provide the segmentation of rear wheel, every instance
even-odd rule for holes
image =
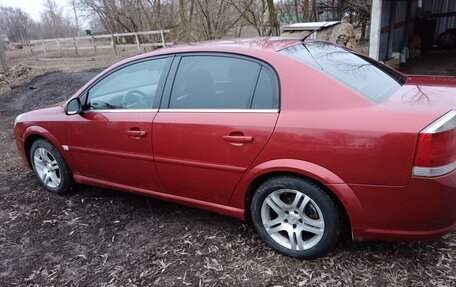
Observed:
[[[443,33],[439,36],[437,41],[439,46],[439,47],[446,48],[452,48],[456,47],[456,30],[451,30]]]
[[[270,178],[259,187],[252,199],[251,214],[253,223],[262,240],[271,248],[283,254],[293,257],[307,259],[313,259],[324,255],[334,247],[340,238],[342,227],[341,219],[336,205],[328,194],[318,186],[310,182],[297,177],[289,176]]]
[[[43,139],[38,139],[32,145],[30,151],[30,157],[32,166],[36,176],[40,182],[47,190],[58,194],[62,194],[70,190],[72,183],[72,175],[70,170],[66,164],[63,158],[55,147],[49,142]]]

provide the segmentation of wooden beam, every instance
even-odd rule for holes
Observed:
[[[166,44],[164,36],[164,31],[162,31],[160,32],[162,44],[163,47],[166,47]]]
[[[138,53],[141,53],[141,49],[138,35],[136,32],[135,37],[136,43],[138,51]]]
[[[75,48],[76,55],[79,56],[78,50],[78,46],[77,41],[74,37],[73,39],[73,43]]]
[[[41,40],[41,41],[43,48],[44,54],[47,54],[46,46],[44,40]]]
[[[56,42],[58,49],[60,56],[62,51],[60,41],[57,37]]]
[[[91,38],[93,46],[94,53],[96,56],[97,52],[97,45],[96,47],[95,39],[93,35],[91,35]]]
[[[372,0],[371,20],[369,48],[369,56],[375,60],[379,60],[380,54],[380,47],[381,27],[382,5],[383,0]]]
[[[114,35],[110,35],[112,36],[111,40],[112,39],[111,43],[112,47],[113,50],[115,55],[117,56],[117,52],[116,47],[115,39]]]

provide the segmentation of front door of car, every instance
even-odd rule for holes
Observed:
[[[159,191],[160,187],[155,165],[153,160],[152,139],[152,123],[156,115],[166,76],[172,59],[166,57],[143,60],[125,65],[108,74],[89,88],[82,98],[84,110],[80,114],[68,116],[66,124],[66,131],[67,143],[78,173],[82,176],[127,187],[133,187],[155,191]]]
[[[271,136],[278,117],[278,104],[279,100],[278,81],[274,71],[267,65],[261,62],[247,58],[221,54],[193,54],[176,58],[171,69],[174,81],[167,84],[162,104],[153,124],[153,141],[155,158],[159,175],[164,187],[164,192],[177,196],[221,204],[226,204],[244,172],[259,154]]]

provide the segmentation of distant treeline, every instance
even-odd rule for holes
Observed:
[[[174,40],[183,42],[224,38],[228,33],[238,37],[246,26],[252,28],[259,36],[278,35],[280,31],[280,23],[338,20],[345,18],[356,26],[362,27],[362,38],[366,37],[366,33],[370,11],[370,0],[196,0],[73,0],[69,2],[74,13],[63,14],[63,9],[56,4],[55,0],[44,0],[45,10],[41,15],[40,21],[33,21],[29,14],[17,8],[5,7],[0,7],[0,33],[5,33],[13,41],[76,36],[81,28],[87,28],[104,33],[117,33],[169,29],[173,31]],[[78,27],[80,23],[85,23],[83,27]]]

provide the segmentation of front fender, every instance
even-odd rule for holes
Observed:
[[[349,218],[352,229],[363,229],[367,227],[367,223],[363,216],[364,212],[361,204],[354,192],[338,175],[323,167],[313,163],[295,159],[277,159],[261,163],[249,169],[240,180],[231,198],[229,205],[233,207],[245,209],[246,192],[253,181],[259,177],[268,174],[279,173],[281,172],[298,174],[312,179],[319,182],[324,185],[340,200],[346,211]]]
[[[50,132],[46,129],[40,126],[29,126],[24,132],[22,138],[22,145],[24,149],[24,151],[28,154],[29,151],[26,150],[25,144],[28,138],[32,136],[38,136],[44,138],[54,145],[59,152],[62,156],[69,167],[73,170],[72,167],[74,166],[70,155],[68,151],[63,149],[63,147],[61,141]],[[30,166],[30,161],[29,164]]]

